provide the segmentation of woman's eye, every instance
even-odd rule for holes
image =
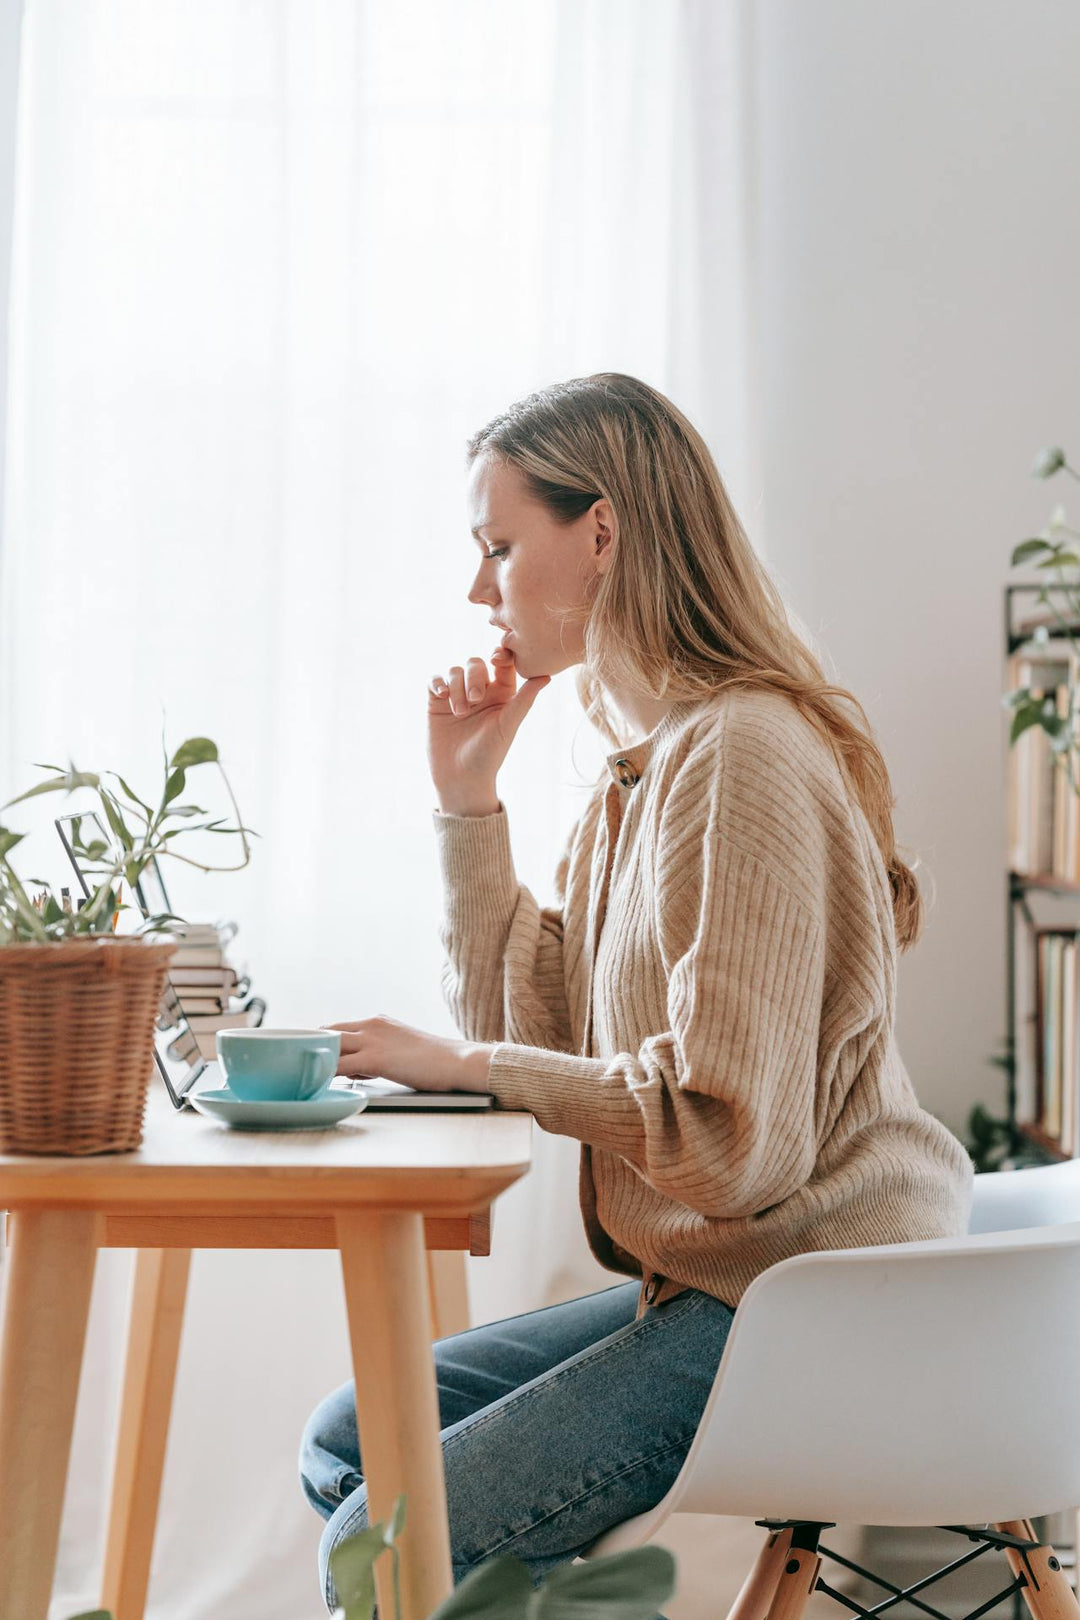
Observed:
[[[506,554],[508,547],[503,547],[490,550],[485,554],[485,560],[496,558]]]

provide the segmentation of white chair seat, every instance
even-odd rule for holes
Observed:
[[[674,1510],[758,1518],[902,1526],[999,1524],[1030,1519],[1080,1502],[1080,1163],[976,1176],[971,1229],[965,1237],[800,1254],[760,1273],[741,1300],[698,1432],[675,1484],[657,1507],[612,1529],[588,1550],[591,1557],[643,1543]]]

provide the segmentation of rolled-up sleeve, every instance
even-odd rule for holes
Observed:
[[[438,933],[445,955],[441,976],[442,996],[463,1038],[484,1043],[508,1039],[560,1051],[571,1050],[572,1039],[563,963],[565,885],[576,822],[557,864],[555,877],[556,905],[541,906],[527,886],[518,882],[514,866],[505,809],[477,818],[433,812],[443,891],[443,912]]]

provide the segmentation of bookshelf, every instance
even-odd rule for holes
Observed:
[[[1061,1160],[1080,1156],[1080,801],[1054,757],[1047,734],[1040,726],[1031,726],[1007,750],[1008,809],[1006,1070],[1008,1119],[1044,1160]],[[1065,714],[1065,682],[1080,683],[1080,667],[1067,635],[1080,638],[1080,621],[1064,623],[1036,597],[1050,582],[1007,585],[1004,589],[1004,638],[1007,690],[1024,685],[1053,697],[1058,714]]]

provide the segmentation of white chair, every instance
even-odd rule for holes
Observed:
[[[822,1590],[866,1618],[909,1594],[859,1569],[895,1595],[868,1611],[820,1580],[819,1533],[835,1524],[941,1527],[978,1545],[918,1586],[920,1592],[953,1568],[995,1547],[1005,1551],[1014,1580],[993,1602],[1021,1589],[1035,1620],[1080,1620],[1080,1607],[1052,1549],[1034,1537],[1030,1519],[1080,1503],[1080,1160],[976,1177],[970,1231],[966,1237],[799,1254],[771,1267],[756,1278],[741,1300],[697,1433],[674,1485],[656,1507],[613,1528],[588,1550],[588,1558],[642,1544],[676,1511],[755,1518],[769,1533],[728,1620],[797,1620],[812,1590]]]

